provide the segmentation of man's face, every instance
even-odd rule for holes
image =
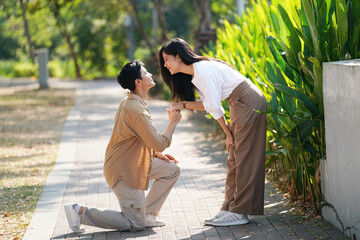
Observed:
[[[156,85],[152,77],[152,74],[148,72],[147,71],[145,67],[141,66],[141,70],[140,71],[142,79],[141,80],[141,86],[146,89],[149,89],[155,86]]]

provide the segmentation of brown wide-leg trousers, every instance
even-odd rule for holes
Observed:
[[[265,154],[266,132],[266,114],[257,113],[253,110],[266,111],[267,109],[266,100],[261,92],[249,79],[239,84],[227,99],[230,106],[230,126],[236,148],[231,147],[229,151],[229,156],[227,160],[227,174],[225,190],[225,200],[222,206],[222,210],[243,214],[254,215],[263,215],[264,209],[264,193],[265,171]]]

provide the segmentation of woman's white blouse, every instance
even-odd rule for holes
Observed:
[[[214,119],[218,119],[222,117],[224,113],[224,110],[221,105],[221,101],[229,97],[233,90],[242,82],[247,79],[247,78],[231,67],[223,63],[215,61],[209,60],[203,60],[193,64],[194,68],[194,76],[192,82],[197,89],[196,91],[199,95],[203,103],[206,112],[210,113]]]

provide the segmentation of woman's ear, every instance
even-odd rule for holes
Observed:
[[[180,59],[179,54],[177,54],[176,57],[177,60],[180,61],[181,61],[181,57]]]

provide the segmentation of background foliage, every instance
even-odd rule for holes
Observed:
[[[116,76],[118,71],[129,59],[128,50],[130,46],[129,31],[129,25],[126,21],[131,11],[130,1],[72,0],[22,0],[26,8],[26,18],[28,23],[30,35],[35,49],[48,47],[51,65],[50,76],[71,78],[80,77],[87,79]],[[22,13],[21,0],[10,1],[6,0],[0,0],[0,77],[28,77],[36,74],[37,65],[31,61],[30,51],[26,35]],[[181,0],[174,1],[162,0],[161,5],[166,21],[167,37],[180,37],[191,43],[194,43],[194,31],[199,27],[199,18],[191,1]],[[152,11],[154,4],[154,0],[135,1],[140,20],[144,27],[145,34],[153,41],[154,49],[158,49],[162,41],[160,27],[154,32],[153,26]],[[235,21],[234,12],[234,1],[226,0],[221,2],[210,0],[214,27],[221,25],[222,19],[232,16],[230,21]],[[134,58],[143,60],[150,67],[152,72],[156,74],[158,70],[143,36],[135,30],[134,43]],[[76,57],[80,75],[77,74],[74,62],[74,56]],[[23,65],[27,70],[16,72],[14,68],[22,69]]]

